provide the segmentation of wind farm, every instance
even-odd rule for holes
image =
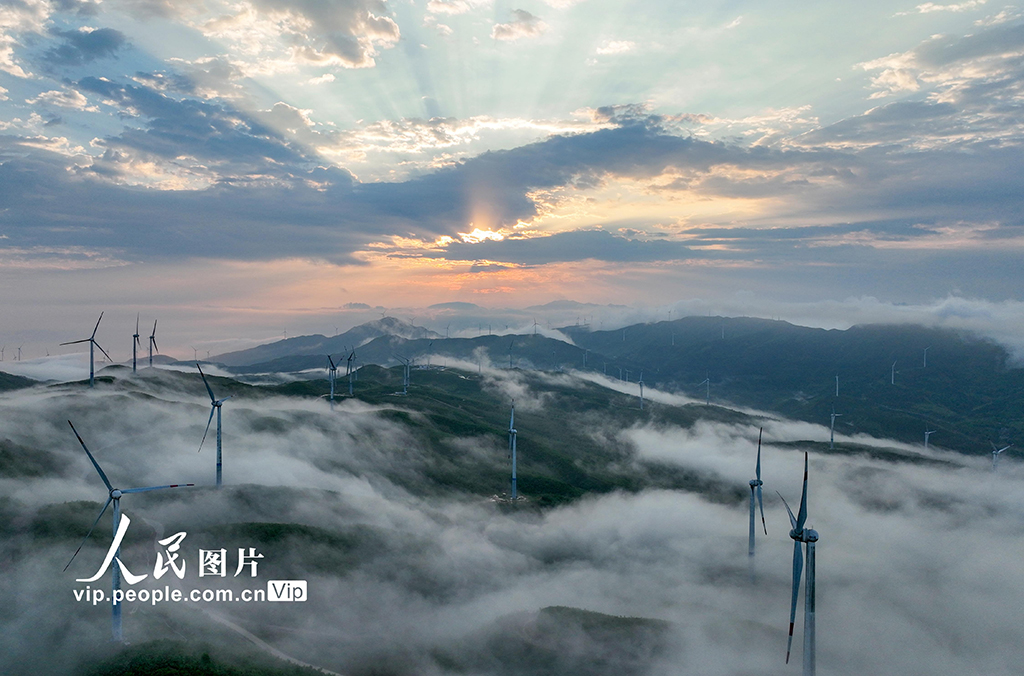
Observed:
[[[783,499],[765,505],[764,484],[772,494],[792,485],[793,475],[814,465],[815,494],[842,503],[867,528],[878,515],[878,500],[892,500],[888,484],[894,480],[930,492],[931,482],[957,481],[978,496],[992,496],[983,476],[1008,486],[1022,471],[1013,458],[992,472],[1009,447],[994,445],[991,466],[977,464],[978,457],[921,443],[919,426],[913,441],[901,442],[859,433],[854,419],[837,436],[834,401],[855,407],[862,386],[855,377],[844,387],[841,400],[826,377],[821,399],[830,402],[828,425],[798,423],[776,413],[718,400],[712,405],[706,381],[692,394],[694,378],[671,390],[665,380],[665,362],[646,363],[607,353],[595,342],[595,368],[583,368],[579,347],[567,346],[564,352],[530,323],[510,342],[507,334],[400,339],[390,333],[362,339],[338,336],[338,349],[320,341],[304,371],[299,356],[290,358],[299,370],[276,375],[249,369],[237,357],[168,361],[133,374],[127,365],[112,364],[97,372],[93,388],[76,387],[75,381],[12,390],[0,406],[17,407],[20,391],[61,410],[69,396],[77,418],[94,419],[117,400],[123,409],[99,434],[104,457],[112,454],[119,473],[142,473],[153,487],[126,490],[102,503],[89,503],[89,522],[81,521],[74,536],[88,533],[74,564],[92,571],[101,566],[109,544],[91,535],[121,493],[160,494],[157,477],[172,474],[195,486],[183,497],[150,498],[110,527],[123,552],[111,554],[111,596],[141,589],[169,532],[187,533],[193,567],[196,550],[262,554],[259,565],[276,579],[314,579],[352,594],[393,565],[409,565],[439,590],[450,584],[418,568],[424,545],[398,542],[373,520],[399,507],[417,513],[415,532],[427,524],[449,530],[438,553],[459,568],[473,559],[456,543],[485,536],[499,558],[475,563],[474,580],[497,572],[497,561],[518,561],[522,548],[540,547],[522,583],[532,575],[558,582],[526,611],[508,604],[520,582],[499,583],[478,635],[469,631],[457,643],[416,633],[445,664],[481,670],[497,654],[536,669],[534,628],[545,627],[552,652],[543,652],[543,664],[564,664],[565,673],[591,668],[588,655],[599,648],[608,657],[595,673],[645,672],[668,664],[693,664],[677,640],[691,645],[704,623],[727,623],[742,641],[713,643],[727,664],[740,664],[748,645],[769,672],[789,673],[782,639],[790,642],[789,651],[803,652],[803,673],[871,662],[852,640],[814,633],[819,610],[833,624],[838,604],[854,602],[835,586],[831,563],[861,551],[847,532],[828,538],[830,568],[816,571],[817,534],[838,527],[834,514],[810,504],[806,479],[786,537]],[[176,605],[140,607],[125,603],[132,617],[119,634],[139,660],[165,654],[152,641],[167,624],[217,637],[216,661],[257,660],[261,669],[273,669],[275,655],[345,674],[392,659],[397,644],[356,638],[348,624],[359,616],[392,618],[394,593],[406,594],[404,581],[387,593],[393,600],[336,618],[334,590],[314,602],[314,618],[335,617],[341,642],[287,632],[260,639],[268,649],[253,647],[241,632],[294,621],[288,611],[212,607],[211,612],[239,629]],[[195,416],[196,396],[210,405],[200,451],[218,413],[218,442],[223,438],[221,407],[230,398],[236,405],[230,420],[231,480],[222,478],[222,443],[218,443],[216,474],[189,447],[200,434]],[[715,571],[699,585],[723,600],[697,611],[694,598],[634,578],[633,567],[642,575],[681,580],[697,571]],[[341,350],[352,385],[355,344],[363,355],[354,396],[339,397],[334,380],[340,364],[323,348]],[[702,530],[688,519],[714,514],[725,548],[709,558],[699,545]],[[58,472],[56,459],[10,465],[24,481]],[[55,529],[60,502],[38,508],[25,507],[28,522]],[[606,583],[638,590],[628,602],[609,605]],[[597,586],[573,579],[572,568],[583,565],[590,575],[607,576]],[[869,575],[873,565],[885,567],[885,558],[847,568],[845,575]],[[490,638],[512,628],[513,640],[498,654]],[[20,453],[31,438],[15,435],[2,453]],[[623,380],[604,376],[602,361],[622,364]],[[753,612],[750,593],[774,605],[774,612]],[[668,531],[659,526],[673,510],[688,515]],[[218,518],[215,494],[228,500],[230,516]],[[174,659],[185,659],[193,643],[176,642]],[[91,606],[69,608],[88,627]],[[69,552],[77,544],[68,534],[53,541]],[[647,326],[633,326],[625,335],[642,341]],[[685,334],[678,325],[664,339],[681,343]],[[463,514],[450,526],[437,510]],[[516,346],[518,364],[509,369],[506,355]],[[563,601],[556,588],[572,589],[573,602]],[[728,340],[743,341],[743,329],[730,330]],[[722,321],[714,322],[712,339],[720,341]],[[435,658],[411,658],[418,670]],[[898,576],[899,584],[915,590],[917,582]],[[423,617],[450,611],[443,602]],[[1012,503],[991,508],[1015,514]],[[146,456],[134,457],[133,448],[147,448]],[[525,457],[518,436],[530,441]]]
[[[514,4],[481,0],[186,0],[6,0],[0,8],[0,501],[0,663],[2,676],[562,676],[1015,675],[1021,672],[1024,510],[1024,171],[1024,8],[996,2],[796,3],[555,0]]]

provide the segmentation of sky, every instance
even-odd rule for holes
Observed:
[[[26,359],[57,350],[56,343],[85,337],[101,310],[118,329],[116,360],[127,358],[131,319],[162,319],[165,352],[191,357],[190,345],[219,352],[289,333],[331,332],[388,312],[430,319],[432,305],[455,302],[520,309],[563,300],[666,311],[681,305],[709,312],[784,317],[818,325],[850,324],[864,306],[924,308],[924,316],[953,302],[1020,317],[1022,313],[1022,86],[1024,71],[1024,11],[990,1],[821,3],[753,2],[381,0],[0,0],[0,309],[4,346],[24,345]]]

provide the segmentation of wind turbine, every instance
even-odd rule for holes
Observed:
[[[642,377],[643,371],[640,372],[640,377],[638,382],[640,391],[640,409],[643,410],[644,408],[644,402],[643,393],[644,383]]]
[[[149,366],[152,367],[153,365],[153,351],[155,347],[157,352],[160,352],[156,342],[155,337],[155,333],[157,325],[157,320],[155,320],[153,330],[149,339]]]
[[[804,527],[807,515],[808,455],[805,451],[805,463],[802,495],[798,514],[795,518],[788,504],[780,495],[787,510],[792,527],[789,535],[794,541],[792,598],[786,660],[788,665],[791,649],[800,582],[804,561],[801,543],[806,544],[806,577],[804,617],[803,664],[803,676],[814,676],[815,672],[815,545],[818,540],[818,531]]]
[[[533,335],[536,336],[538,323],[537,323],[535,318],[534,317],[533,324]]]
[[[329,374],[330,396],[330,404],[332,411],[334,406],[335,384],[336,379],[337,367],[329,353],[327,357],[329,361],[329,369],[328,367]]]
[[[706,389],[706,405],[709,405],[710,401],[710,386],[709,373],[705,380],[701,382],[698,386],[702,384],[706,384],[707,388]]]
[[[21,353],[23,345],[19,345],[17,349],[17,361],[22,361],[22,353]],[[107,355],[108,357],[109,359],[109,355]],[[106,354],[105,351],[104,354]]]
[[[929,346],[923,349],[923,368],[927,368],[927,353],[931,346]]]
[[[934,430],[928,431],[930,430],[926,430],[924,434],[925,434],[925,449],[929,449],[929,439],[930,435],[934,434],[936,432]]]
[[[833,405],[832,410],[830,418],[830,450],[834,450],[834,429],[835,421],[837,417],[841,417],[842,414],[836,414],[834,404]]]
[[[410,359],[406,357],[396,354],[395,356],[403,365],[403,394],[408,394],[408,387],[410,380]]]
[[[748,554],[751,582],[755,576],[754,570],[755,542],[755,496],[760,509],[763,529],[767,536],[763,506],[763,501],[761,473],[761,442],[763,427],[759,431],[756,467],[756,478],[749,481],[751,491],[749,519]]]
[[[94,348],[99,348],[101,352],[113,361],[105,351],[94,339],[103,315],[102,311],[90,337],[85,339],[61,343],[61,346],[88,342],[90,345],[90,374],[89,383],[90,387],[94,387]],[[20,346],[19,348],[19,362],[20,360]]]
[[[130,519],[126,515],[122,523],[120,505],[119,501],[124,494],[137,493],[168,488],[189,487],[195,485],[190,483],[123,489],[114,488],[69,419],[69,424],[109,492],[107,500],[82,542],[65,567],[64,572],[69,567],[89,537],[110,504],[113,503],[113,534],[115,541],[119,541],[130,523]],[[120,579],[122,571],[131,582],[130,574],[125,568],[120,559],[120,546],[112,553],[108,552],[108,557],[112,556],[117,565],[112,567],[112,600],[120,588]],[[112,604],[112,639],[120,643],[123,639],[122,628],[121,603]],[[100,569],[100,573],[94,578],[75,580],[79,582],[91,582],[98,578],[111,562],[108,558]]]
[[[509,430],[509,456],[511,459],[511,499],[513,503],[517,500],[517,431],[514,426],[514,398],[512,402]]]
[[[353,361],[355,357],[355,353],[353,349],[347,359],[347,372],[349,383],[349,396],[353,396],[353,379],[355,371],[353,367]]]
[[[891,384],[894,385],[895,383],[895,366],[897,362],[898,361],[894,361],[891,368]]]
[[[3,353],[5,349],[6,346],[4,345],[2,346],[0,346],[0,361],[4,361]]]
[[[137,350],[140,346],[140,342],[139,325],[140,314],[137,314],[137,321],[136,330],[133,336],[133,375],[137,370]]]
[[[992,468],[994,473],[997,468],[999,456],[1008,449],[1012,447],[1012,444],[1006,446],[1002,448],[998,449],[994,443],[990,442],[993,450],[993,464]]]
[[[222,421],[221,410],[223,402],[233,397],[233,395],[217,400],[209,384],[197,361],[197,367],[211,399],[211,410],[210,417],[199,448],[197,452],[201,451],[202,446],[208,433],[215,411],[217,418],[217,446],[216,469],[216,485],[219,489],[222,484]]]

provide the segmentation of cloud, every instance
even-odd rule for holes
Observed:
[[[610,55],[627,53],[634,50],[636,46],[635,42],[627,40],[605,40],[602,44],[597,47],[595,51],[597,55]]]
[[[0,586],[0,598],[22,600],[0,619],[0,645],[15,673],[78,674],[82,660],[102,659],[109,632],[109,609],[74,603],[70,593],[53,594],[99,563],[105,538],[97,530],[66,577],[56,577],[107,493],[66,424],[69,414],[115,486],[194,481],[194,489],[128,496],[122,503],[138,539],[122,549],[129,568],[152,566],[154,535],[186,530],[185,548],[258,546],[261,579],[308,579],[311,597],[300,608],[290,604],[212,606],[214,611],[262,636],[275,650],[345,674],[398,663],[403,673],[504,673],[510,650],[566,667],[566,673],[674,673],[680,669],[720,676],[780,662],[790,598],[792,548],[786,514],[774,491],[799,500],[803,439],[824,429],[769,419],[762,457],[768,536],[756,536],[757,595],[748,585],[747,500],[758,431],[749,424],[641,425],[623,428],[569,414],[628,463],[654,463],[652,472],[684,471],[698,486],[724,485],[729,499],[715,498],[713,491],[652,489],[596,495],[553,509],[504,511],[483,499],[433,489],[423,476],[451,456],[468,458],[505,478],[504,436],[426,442],[392,410],[348,401],[332,414],[325,402],[273,397],[236,397],[225,404],[224,489],[212,489],[213,456],[195,451],[210,405],[200,383],[159,374],[141,376],[89,394],[66,387],[36,389],[0,399],[3,421],[34,421],[2,426],[0,439],[53,461],[42,474],[0,479],[7,527],[0,548],[9,561]],[[1021,466],[1010,457],[995,476],[986,460],[896,447],[894,457],[922,457],[930,463],[882,461],[859,455],[810,453],[809,519],[820,536],[818,567],[818,646],[840,676],[870,673],[1011,673],[1022,633],[1013,616],[1024,595],[1017,572]],[[539,607],[574,606],[611,615],[665,619],[666,645],[646,654],[636,640],[588,642],[585,634],[531,621]],[[125,615],[125,631],[135,646],[166,639],[169,625],[182,635],[203,637],[214,660],[232,640],[193,607],[133,605]],[[536,403],[545,391],[513,374],[493,384]],[[529,415],[524,406],[519,441],[525,468],[529,451]],[[619,666],[632,649],[642,657],[627,670]],[[586,648],[601,661],[573,661]],[[573,380],[562,376],[556,386],[572,392]]]
[[[52,34],[63,39],[63,43],[48,50],[44,58],[51,64],[59,66],[79,66],[103,58],[112,56],[128,45],[127,37],[119,31],[108,28],[82,28],[68,31],[53,30]]]
[[[515,41],[521,38],[530,38],[537,37],[547,31],[547,25],[537,17],[527,11],[519,9],[512,10],[513,20],[509,23],[498,23],[493,26],[491,34],[492,39],[503,41]]]
[[[454,15],[463,14],[475,9],[491,5],[491,0],[428,0],[427,7],[427,12],[433,14]]]
[[[227,40],[244,60],[257,62],[264,69],[274,60],[281,60],[285,66],[305,65],[363,68],[374,67],[377,50],[393,47],[400,38],[399,26],[389,15],[386,3],[381,0],[254,0],[224,6],[224,13],[211,19],[195,23],[196,27],[207,36]]]
[[[97,107],[89,105],[88,99],[77,90],[69,89],[53,90],[41,93],[36,97],[32,99],[28,99],[27,103],[33,104],[40,103],[78,110],[85,110],[98,111]]]
[[[957,13],[976,9],[986,4],[986,0],[967,0],[966,2],[944,5],[928,2],[916,6],[917,13],[924,14],[939,12],[952,12]],[[911,14],[911,12],[899,12],[896,16]]]
[[[52,6],[44,0],[14,0],[0,5],[0,70],[16,77],[27,78],[31,76],[16,59],[14,53],[15,47],[22,46],[17,35],[22,33],[44,34],[46,24],[52,12]]]
[[[544,237],[516,238],[506,238],[500,241],[486,240],[476,243],[451,242],[435,255],[450,260],[480,260],[533,265],[540,265],[553,262],[580,261],[590,259],[625,262],[680,261],[699,256],[682,243],[662,239],[642,240],[615,236],[603,230],[577,230]]]

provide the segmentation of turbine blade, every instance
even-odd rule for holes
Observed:
[[[92,340],[93,343],[112,363],[114,361],[113,360],[107,352],[94,340]]]
[[[157,352],[159,353],[159,349],[156,341],[155,338],[151,337],[152,339],[153,346],[155,347]]]
[[[215,404],[216,402],[216,398],[213,393],[204,374],[201,369],[197,361],[197,367],[202,377],[204,383],[211,399],[211,402]]]
[[[102,320],[103,312],[101,312],[101,313],[98,320],[96,325],[94,328],[94,330],[91,335],[91,338],[94,338],[101,320]]]
[[[803,487],[800,506],[797,518],[797,522],[796,529],[802,529],[807,517],[807,493],[808,471],[808,455],[805,451],[805,466],[803,482]]]
[[[136,493],[168,488],[189,487],[195,486],[191,483],[186,484],[180,484],[146,487],[127,489],[122,489],[121,493]]]
[[[793,514],[793,513],[785,499],[781,494],[776,491],[780,498],[783,502],[786,508],[793,529],[797,529],[797,521]]]
[[[137,319],[136,334],[138,334],[139,328],[140,313],[137,314]]]
[[[106,486],[110,492],[114,490],[107,477],[91,453],[87,448],[81,437],[77,432],[70,420],[69,423],[78,440],[90,459],[100,476]]]
[[[763,500],[762,487],[757,485],[757,492],[756,490],[757,499],[759,504],[762,521],[763,528],[766,536],[767,534],[764,513],[763,504]]]
[[[803,555],[800,541],[794,541],[793,572],[793,580],[791,608],[786,661],[788,663],[791,650],[800,583],[803,565]]]
[[[85,536],[66,566],[64,567],[63,571],[66,571],[82,548],[110,504],[113,498],[109,496],[107,500],[96,519]]]
[[[226,401],[233,397],[235,395],[231,395],[229,396],[216,401],[215,403],[217,404],[221,404]]]
[[[760,428],[759,432],[758,447],[757,452],[756,475],[756,479],[759,480],[761,479],[761,444],[762,438],[763,428]]]
[[[214,414],[216,410],[216,406],[212,406],[210,415],[207,426],[202,439],[197,453],[200,452],[211,425]]]
[[[92,339],[81,339],[83,340],[79,340],[61,343],[58,345],[62,346],[83,343],[88,342]]]

